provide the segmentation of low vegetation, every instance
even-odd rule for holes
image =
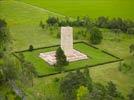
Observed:
[[[64,53],[64,52],[60,46],[56,51],[56,61],[57,61],[55,66],[58,67],[63,67],[68,65],[69,63],[67,60],[67,58],[65,54]]]
[[[34,100],[69,100],[73,99],[78,100],[123,100],[134,100],[134,79],[133,81],[134,71],[134,56],[134,25],[132,9],[134,8],[132,0],[112,0],[108,1],[104,0],[103,1],[97,0],[92,1],[90,0],[65,0],[63,3],[63,0],[54,0],[52,4],[52,0],[7,0],[2,0],[0,3],[0,91],[0,99],[5,100],[19,100],[23,99]],[[78,43],[74,44],[74,48],[82,52],[88,56],[90,60],[86,60],[75,62],[70,63],[67,65],[66,58],[62,50],[58,51],[58,47],[54,47],[38,49],[37,48],[50,46],[59,44],[60,33],[59,32],[61,26],[72,26],[74,30],[74,37],[75,41],[84,41],[96,46],[93,48],[89,46],[82,43]],[[41,59],[39,57],[39,53],[44,52],[55,50],[57,50],[58,60],[60,61],[56,64],[62,66],[59,68],[64,68],[60,74],[58,69],[56,67],[50,66]],[[83,69],[85,67],[112,61],[118,60],[118,59],[103,52],[104,51],[108,52],[124,60],[114,63],[110,63],[103,65],[99,65],[95,67]],[[20,52],[15,54],[19,60],[11,54],[19,50],[23,50],[27,52]],[[55,74],[51,76],[43,77],[39,77],[37,76],[47,75],[49,74]],[[97,47],[100,49],[94,49]],[[77,71],[76,69],[82,69]],[[64,71],[70,71],[65,73]],[[64,63],[66,66],[63,67]],[[63,62],[61,63],[62,58]],[[72,72],[69,70],[73,70]]]

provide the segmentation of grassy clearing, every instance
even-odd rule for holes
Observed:
[[[101,49],[105,50],[115,55],[116,56],[121,57],[119,58],[124,58],[124,59],[129,57],[130,55],[129,51],[129,47],[133,42],[134,44],[134,35],[130,35],[125,33],[120,33],[118,34],[111,32],[108,30],[103,29],[102,31],[103,35],[103,39],[104,38],[101,44],[97,45],[96,46]]]
[[[91,18],[95,18],[99,16],[107,16],[111,18],[113,17],[117,17],[133,19],[134,17],[134,15],[132,9],[134,9],[134,2],[131,0],[100,0],[21,0],[21,1],[37,6],[54,12],[67,16],[75,17],[78,16],[85,16],[87,15],[91,17]]]
[[[77,43],[79,44],[74,44],[74,48],[79,51],[87,55],[89,58],[88,60],[84,60],[70,63],[68,67],[67,65],[64,70],[76,69],[78,68],[85,67],[87,65],[93,65],[102,63],[116,60],[117,59],[113,57],[109,55],[108,55],[97,49],[95,49],[89,46],[84,44],[85,43]],[[32,62],[34,65],[39,75],[43,75],[50,74],[57,72],[55,68],[53,66],[49,66],[46,62],[39,57],[39,54],[43,52],[55,51],[58,48],[56,47],[53,47],[49,48],[36,50],[32,52],[25,52],[23,53],[25,57],[26,60]]]
[[[48,30],[42,30],[39,26],[39,24],[41,20],[45,21],[48,16],[52,15],[56,16],[58,15],[49,12],[45,10],[42,10],[37,8],[20,2],[14,1],[0,1],[0,18],[5,19],[8,23],[9,29],[10,27],[10,32],[12,36],[13,42],[13,47],[12,45],[13,50],[23,50],[27,48],[28,48],[29,45],[32,44],[35,46],[33,47],[39,47],[55,44],[59,43],[58,42],[58,41],[54,36],[50,35],[50,31]]]

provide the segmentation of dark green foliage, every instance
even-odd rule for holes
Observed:
[[[73,22],[72,19],[71,21],[69,17],[65,17],[65,19],[59,20],[58,24],[57,22],[58,26],[73,26]]]
[[[127,31],[128,34],[134,34],[134,28],[128,28]]]
[[[1,19],[0,20],[0,28],[7,27],[7,24],[5,20]]]
[[[106,90],[104,86],[98,83],[96,83],[95,85],[94,83],[93,89],[89,95],[90,100],[104,100],[106,94]]]
[[[5,48],[7,43],[9,42],[10,38],[9,39],[10,35],[9,37],[9,31],[7,27],[7,22],[6,24],[5,20],[1,20],[0,18],[0,49],[3,48]]]
[[[56,62],[57,60],[56,65],[57,67],[61,67],[65,66],[69,64],[63,50],[62,51],[61,47],[59,47],[56,52]]]
[[[89,70],[88,68],[85,68],[83,73],[88,82],[88,90],[91,91],[92,91],[92,79],[90,75]]]
[[[79,17],[79,16],[75,19],[73,19],[73,20],[68,17],[66,17],[63,19],[59,20],[59,18],[55,17],[49,17],[47,21],[47,24],[50,25],[66,26],[78,27],[82,27],[91,28],[97,26],[95,27],[102,28],[106,28],[114,30],[115,28],[115,31],[119,32],[121,30],[123,32],[128,32],[129,34],[133,34],[134,22],[130,20],[124,20],[121,18],[114,18],[110,20],[108,17],[103,17],[105,16],[98,17],[97,21],[95,22],[92,20],[87,16],[86,16],[82,18]]]
[[[90,32],[91,36],[90,37],[90,42],[93,44],[97,44],[101,43],[101,42],[103,38],[102,34],[100,30],[97,28],[95,27],[91,29]]]
[[[118,92],[115,84],[111,81],[109,83],[108,81],[107,90],[107,94],[112,97],[117,97],[118,96]]]
[[[98,27],[103,28],[107,28],[108,26],[108,21],[109,21],[108,17],[105,17],[103,16],[98,18],[96,23]]]
[[[123,31],[124,32],[126,32],[128,27],[127,26],[126,22],[120,18],[115,19],[117,18],[113,18],[113,19],[109,21],[109,23],[108,28],[113,29],[119,29]]]
[[[132,90],[128,95],[128,100],[134,100],[134,87]]]
[[[54,77],[54,82],[59,82],[60,80],[60,79],[56,77],[55,79]]]
[[[75,100],[76,98],[76,90],[81,86],[89,87],[87,86],[89,86],[88,83],[89,83],[87,79],[85,77],[83,73],[78,70],[77,72],[73,72],[72,74],[72,72],[66,75],[62,81],[61,81],[60,85],[60,89],[61,93],[63,93],[66,100]]]
[[[6,58],[5,57],[4,62],[2,66],[3,80],[6,82],[13,81],[17,79],[18,77],[17,69],[15,63],[14,65],[13,61]],[[10,73],[10,74],[9,75],[9,73]]]
[[[130,52],[131,53],[134,55],[134,44],[132,44],[129,46]]]
[[[4,51],[0,49],[0,59],[3,58],[4,54]]]
[[[34,49],[33,45],[30,45],[28,50],[31,51],[35,50]]]
[[[46,22],[47,22],[48,25],[54,25],[58,23],[59,21],[60,20],[56,17],[49,17]]]

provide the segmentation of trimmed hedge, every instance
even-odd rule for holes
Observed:
[[[117,60],[106,62],[93,65],[88,65],[78,68],[74,69],[66,70],[64,72],[75,71],[75,70],[87,68],[94,67],[101,65],[103,65],[116,62],[122,61],[124,60],[106,51],[102,50],[101,50],[98,48],[84,41],[77,41],[79,42],[74,42],[74,44],[83,43],[86,45],[87,45],[95,49],[99,50],[104,53],[106,53],[106,54],[116,58]],[[40,78],[53,75],[59,74],[63,72],[63,71],[58,71],[50,74],[42,75],[38,75],[38,78]],[[17,51],[13,53],[12,53],[15,57],[21,61],[21,60],[15,53],[29,52],[30,52],[28,48],[27,50]],[[48,48],[61,46],[59,45],[54,45],[52,46],[43,47],[37,48],[33,48],[33,51],[36,50]]]

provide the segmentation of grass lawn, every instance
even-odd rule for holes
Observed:
[[[120,33],[118,34],[111,32],[108,30],[103,29],[102,31],[103,35],[103,39],[101,44],[95,46],[97,47],[113,54],[116,56],[118,56],[118,57],[126,59],[127,58],[130,56],[129,47],[130,45],[134,43],[134,35],[130,35],[125,33]]]
[[[66,66],[64,69],[64,70],[68,70],[80,68],[85,67],[87,65],[94,65],[106,62],[117,60],[116,58],[109,55],[103,52],[102,51],[89,46],[83,43],[76,43],[78,44],[74,44],[74,48],[85,54],[89,57],[89,59],[80,61],[72,62],[68,65],[70,66]],[[56,47],[52,47],[50,48],[35,50],[32,52],[26,51],[28,52],[23,52],[24,55],[26,60],[32,62],[34,65],[39,75],[44,75],[51,74],[57,72],[55,68],[53,66],[49,66],[46,62],[39,57],[39,54],[43,52],[55,51],[58,48]]]
[[[32,5],[40,7],[54,12],[67,16],[75,17],[78,16],[85,16],[87,15],[92,18],[95,18],[99,16],[107,16],[111,18],[114,17],[118,17],[132,19],[134,18],[134,14],[132,9],[134,9],[134,1],[132,0],[20,0],[26,3],[28,3]]]
[[[44,46],[53,45],[58,43],[58,39],[57,39],[53,36],[49,30],[42,30],[39,26],[39,24],[41,20],[45,21],[48,17],[49,16],[53,15],[55,16],[59,16],[59,15],[49,12],[45,10],[34,7],[21,2],[14,1],[10,0],[6,0],[4,1],[0,1],[0,18],[5,19],[7,21],[11,36],[12,36],[12,42],[13,42],[12,46],[13,50],[22,50],[27,49],[30,44],[34,45],[34,47],[40,47]],[[54,34],[57,32],[53,32]]]

